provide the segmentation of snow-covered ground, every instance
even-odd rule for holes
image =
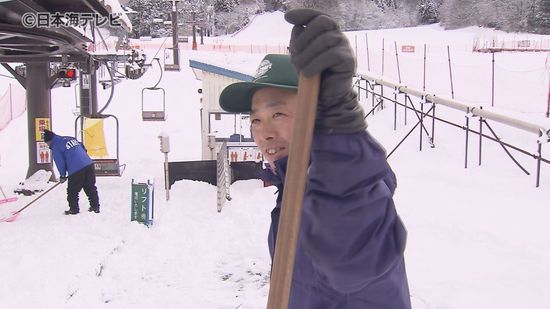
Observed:
[[[23,212],[14,223],[0,223],[1,308],[224,308],[265,308],[269,284],[270,261],[266,242],[271,210],[274,205],[274,187],[264,188],[258,180],[240,181],[231,186],[232,201],[218,214],[216,210],[216,188],[208,184],[190,181],[179,181],[172,188],[169,202],[164,200],[162,155],[157,136],[162,132],[171,137],[171,161],[198,160],[201,154],[198,82],[187,65],[189,58],[207,61],[251,74],[262,55],[181,51],[182,72],[165,72],[160,86],[165,88],[168,119],[163,122],[141,122],[141,89],[155,84],[159,73],[155,67],[138,80],[127,80],[117,85],[113,101],[106,111],[120,119],[120,161],[127,166],[121,178],[97,178],[102,210],[99,215],[86,212],[87,200],[81,193],[81,215],[67,217],[61,214],[67,207],[64,184],[53,190]],[[470,136],[469,169],[464,168],[464,131],[436,122],[435,149],[425,143],[422,152],[418,151],[418,130],[391,156],[390,162],[398,177],[398,189],[395,196],[396,205],[409,233],[406,262],[414,308],[444,309],[457,308],[548,308],[550,301],[550,167],[543,163],[541,186],[535,189],[535,159],[511,151],[532,174],[528,177],[511,161],[499,146],[485,140],[483,146],[483,164],[477,166],[477,137]],[[450,97],[446,46],[450,45],[455,72],[455,98],[490,108],[491,56],[471,53],[470,48],[478,28],[444,31],[436,25],[414,28],[368,31],[371,73],[397,81],[393,40],[405,44],[430,44],[432,66],[425,86],[431,93]],[[550,127],[550,121],[544,117],[548,84],[547,55],[538,53],[496,54],[501,73],[496,85],[496,111]],[[27,123],[25,114],[0,132],[0,184],[7,194],[25,177],[27,162]],[[208,40],[282,44],[287,42],[290,29],[280,13],[258,16],[253,24],[234,37],[214,38]],[[155,180],[155,222],[151,228],[130,221],[130,193],[132,179],[139,182]],[[412,127],[414,115],[409,111],[407,127],[402,112],[398,112],[398,130],[393,132],[393,104],[369,119],[369,130],[390,151]],[[65,135],[74,135],[74,93],[72,88],[58,88],[52,91],[53,131]],[[400,53],[402,82],[422,89],[422,47],[417,45],[417,52],[410,55]],[[536,136],[491,123],[504,140],[534,153],[536,149]],[[358,55],[366,55],[365,31],[348,33],[353,46],[357,34]],[[439,106],[438,116],[463,124],[465,115]],[[19,197],[18,202],[0,205],[0,215],[21,207],[34,197]],[[386,41],[384,75],[381,69],[381,37]],[[0,76],[0,93],[14,80]],[[108,99],[109,90],[100,90],[100,106]],[[359,69],[366,72],[366,56],[359,57]],[[113,134],[109,135],[110,153],[114,155]],[[549,144],[544,144],[543,155],[550,158]],[[112,132],[113,124],[106,119],[106,132]],[[151,57],[158,50],[143,50]],[[370,99],[361,101],[370,110]]]

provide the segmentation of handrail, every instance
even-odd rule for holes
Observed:
[[[395,89],[397,91],[418,97],[428,102],[443,105],[458,110],[488,119],[536,134],[541,137],[546,134],[546,138],[550,141],[550,129],[544,127],[539,125],[500,114],[473,106],[471,106],[457,100],[440,97],[400,84],[374,77],[367,74],[361,73],[357,75],[363,79],[372,81],[375,83]]]

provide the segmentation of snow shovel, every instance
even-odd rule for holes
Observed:
[[[29,203],[20,209],[14,212],[12,212],[10,216],[2,218],[0,218],[0,222],[11,222],[15,221],[21,212],[32,204],[46,194],[52,190],[60,184],[62,182],[58,182],[47,190],[41,194]]]
[[[298,235],[300,227],[307,173],[310,157],[312,137],[314,127],[320,82],[320,74],[309,77],[300,74],[299,79],[297,104],[291,142],[290,141],[288,165],[279,223],[277,240],[270,285],[267,309],[286,309],[288,305],[289,295],[295,258]]]
[[[0,191],[2,194],[4,198],[2,199],[0,199],[0,204],[2,204],[15,201],[17,200],[17,197],[12,197],[10,198],[6,197],[6,196],[1,186],[0,187]]]

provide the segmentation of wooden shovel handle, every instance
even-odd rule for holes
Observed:
[[[286,309],[288,304],[298,236],[299,234],[304,194],[310,157],[312,138],[315,121],[320,81],[320,74],[309,77],[300,74],[299,78],[297,104],[289,152],[287,171],[284,186],[283,197],[277,237],[275,253],[271,276],[270,288],[267,309]]]
[[[62,183],[60,182],[58,182],[52,186],[33,200],[23,207],[17,211],[12,214],[17,215],[20,213],[25,209],[35,202],[43,196],[45,195],[56,187]]]

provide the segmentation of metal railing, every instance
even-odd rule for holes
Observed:
[[[384,101],[394,102],[394,131],[397,127],[397,106],[403,106],[405,111],[404,121],[407,126],[407,111],[412,110],[416,116],[417,122],[397,145],[387,156],[389,158],[416,129],[420,126],[420,151],[422,147],[424,134],[428,137],[428,141],[431,147],[435,147],[435,124],[436,120],[455,127],[465,131],[465,168],[468,168],[468,158],[469,136],[471,132],[479,136],[479,165],[481,165],[482,151],[482,143],[484,138],[498,143],[514,163],[526,174],[531,175],[515,158],[509,150],[511,149],[535,159],[536,163],[536,187],[540,186],[541,163],[550,164],[550,160],[542,158],[542,145],[550,142],[550,129],[533,123],[504,115],[475,106],[469,105],[460,101],[441,97],[400,84],[378,78],[368,74],[357,74],[355,85],[359,94],[363,90],[368,98],[368,94],[372,94],[372,109],[366,113],[366,118],[375,114],[376,110],[384,109]],[[537,152],[533,153],[507,142],[502,141],[490,124],[488,120],[500,123],[510,127],[537,135]],[[459,124],[436,116],[436,109],[438,105],[460,111],[465,113],[465,124]],[[479,118],[479,131],[473,130],[470,126],[470,118]],[[384,95],[384,87],[393,89],[393,98]],[[426,129],[425,118],[431,118],[431,130]],[[420,110],[416,107],[411,97],[419,98]],[[489,130],[490,135],[483,133],[484,126]],[[403,94],[403,102],[399,101],[399,96]],[[428,110],[424,112],[424,106],[429,106]]]

